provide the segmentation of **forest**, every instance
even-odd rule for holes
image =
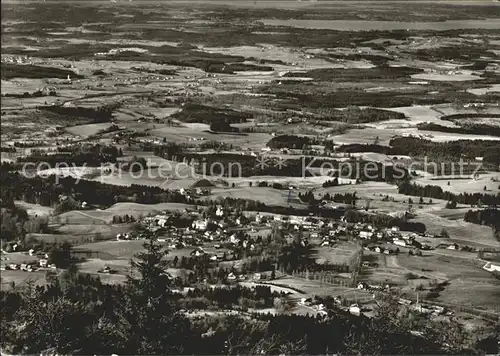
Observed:
[[[191,123],[204,123],[210,125],[213,123],[225,123],[229,124],[246,122],[253,115],[226,108],[218,108],[195,103],[193,102],[186,102],[183,107],[182,110],[172,115],[171,118],[184,122]]]
[[[482,210],[468,210],[465,214],[464,221],[476,224],[484,225],[493,227],[497,230],[500,230],[500,211],[496,209],[484,209]]]
[[[2,62],[1,71],[1,78],[4,80],[15,78],[28,78],[32,79],[41,78],[53,78],[66,79],[68,75],[74,79],[79,78],[83,78],[83,76],[77,74],[73,71],[69,70],[51,67],[47,67],[34,65],[23,65],[11,63],[6,63]]]
[[[430,185],[422,186],[408,181],[404,181],[398,186],[398,193],[413,196],[440,199],[473,206],[479,206],[484,205],[492,207],[497,207],[500,203],[500,195],[496,195],[477,193],[464,193],[456,194],[443,190],[440,186]]]
[[[117,202],[124,202],[129,201],[146,204],[152,204],[162,202],[169,202],[190,203],[189,199],[178,192],[172,191],[167,191],[157,187],[143,186],[139,185],[121,186],[86,180],[78,180],[72,177],[57,177],[53,175],[43,178],[38,176],[33,178],[29,178],[19,173],[5,172],[0,169],[0,181],[2,185],[1,195],[0,197],[2,206],[12,206],[14,200],[23,200],[30,203],[35,203],[44,206],[52,206],[60,202],[60,195],[68,196],[77,201],[81,202],[86,201],[88,204],[97,206],[108,207]]]
[[[74,117],[79,117],[93,119],[95,123],[104,122],[109,122],[113,116],[113,112],[116,108],[116,105],[106,105],[94,108],[95,107],[79,107],[52,105],[46,106],[40,106],[36,108],[39,110],[46,111],[63,115]]]
[[[63,164],[66,166],[98,167],[108,163],[117,163],[117,158],[123,155],[120,149],[118,149],[114,146],[96,145],[72,145],[63,147],[59,146],[56,152],[52,153],[38,152],[33,152],[29,155],[24,157],[18,157],[17,162],[20,163],[33,163],[35,166],[43,162],[45,168],[52,168],[57,167],[58,164]],[[21,166],[19,163],[17,166]]]
[[[305,136],[289,135],[281,135],[272,138],[267,144],[268,147],[272,149],[280,149],[284,148],[293,149],[305,149],[309,146],[314,144],[318,144],[320,142],[315,142],[315,140]]]
[[[500,127],[498,126],[476,123],[464,125],[457,127],[453,127],[445,126],[433,123],[419,123],[416,127],[420,130],[433,131],[453,133],[466,134],[477,135],[500,136]]]
[[[434,159],[444,159],[453,160],[457,163],[460,159],[467,160],[472,160],[476,157],[483,157],[483,162],[498,166],[500,163],[500,145],[498,141],[478,140],[462,140],[442,142],[435,142],[423,139],[410,137],[396,137],[389,142],[392,147],[391,153],[394,155],[406,155],[414,157],[421,157],[425,156]]]

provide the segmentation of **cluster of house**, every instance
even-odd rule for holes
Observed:
[[[246,280],[250,279],[257,280],[265,279],[265,274],[258,273],[254,273],[253,275],[249,277],[248,275],[244,274],[239,274],[232,272],[231,272],[227,275],[226,279],[230,282],[232,282]]]
[[[341,298],[336,295],[333,299],[335,306],[339,309],[346,311],[355,316],[360,316],[362,312],[368,311],[367,308],[362,308],[364,307],[357,303],[352,303],[347,306],[345,306]],[[310,297],[308,298],[301,298],[297,303],[298,305],[303,306],[310,308],[314,311],[319,315],[324,316],[328,316],[327,310],[324,304],[317,301]],[[369,313],[363,315],[370,317]]]
[[[370,284],[366,282],[359,282],[357,286],[357,289],[371,291],[369,292],[380,291],[385,291],[389,290],[390,286],[388,285],[383,286]]]
[[[361,314],[362,308],[359,304],[355,303],[353,304],[352,304],[346,309],[353,315],[359,316]]]
[[[457,243],[451,242],[445,243],[441,243],[436,246],[432,246],[426,243],[422,243],[417,239],[422,238],[438,238],[442,236],[429,234],[427,233],[423,234],[415,233],[404,233],[400,232],[398,228],[394,227],[390,230],[388,230],[388,235],[390,240],[394,244],[398,246],[417,249],[418,250],[432,250],[436,248],[452,250],[459,250],[472,252],[476,252],[478,250],[476,248],[464,245],[460,247]]]
[[[56,268],[55,264],[48,264],[46,259],[41,259],[35,262],[17,264],[15,263],[6,264],[5,267],[3,264],[0,268],[0,270],[18,270],[27,272],[31,272],[36,271],[40,269],[44,269],[49,268],[55,269]]]
[[[36,260],[31,262],[21,263],[9,263],[0,265],[0,270],[18,270],[27,272],[31,272],[36,271],[40,269],[50,268],[54,269],[56,268],[55,264],[49,264],[49,258],[48,254],[40,252],[36,253],[32,248],[28,252],[29,256],[39,258]],[[1,252],[7,255],[9,254],[4,251]]]
[[[410,132],[412,133],[403,133],[402,132],[401,137],[407,137],[423,139],[429,139],[433,138],[433,135],[429,134],[416,133]]]
[[[340,309],[348,312],[353,315],[358,316],[362,314],[367,317],[371,317],[372,316],[371,309],[358,303],[352,303],[347,306],[344,306],[341,298],[339,297],[334,297],[334,302],[336,306]]]
[[[102,269],[97,271],[98,273],[107,274],[112,274],[116,273],[116,270],[115,270],[108,266],[106,266]]]
[[[24,64],[32,64],[32,63],[31,59],[27,56],[26,55],[22,56],[10,55],[2,55],[1,60],[1,61],[5,63]]]
[[[189,227],[179,227],[172,226],[176,218],[167,213],[143,218],[140,223],[149,231],[153,233],[161,229],[165,237],[157,238],[161,242],[168,242],[168,249],[173,249],[184,248],[188,246],[199,246],[192,252],[192,256],[202,256],[207,253],[201,246],[205,243],[216,243],[212,246],[216,249],[220,249],[222,244],[226,246],[238,246],[251,251],[255,249],[256,245],[255,241],[244,238],[238,230],[242,228],[247,227],[251,220],[245,216],[240,214],[227,214],[222,206],[217,206],[215,212],[215,216],[205,217],[207,214],[200,215],[197,211],[184,211],[185,217],[193,219]],[[116,239],[128,239],[132,238],[130,234],[119,234]],[[144,233],[137,235],[137,238],[145,238]],[[216,256],[211,256],[214,260]]]
[[[439,248],[453,250],[458,250],[459,248],[458,244],[454,243],[442,243],[437,246]]]
[[[51,126],[44,130],[44,133],[50,135],[57,135],[63,133],[64,133],[64,127],[59,125],[54,125],[56,126]]]
[[[364,247],[365,250],[368,251],[384,254],[388,255],[399,254],[399,248],[396,248],[394,249],[378,245],[369,245]]]
[[[116,236],[116,240],[118,241],[125,240],[129,240],[138,239],[139,237],[139,235],[135,235],[131,233],[118,233]]]
[[[399,228],[395,226],[389,229],[376,230],[373,226],[366,224],[358,224],[360,223],[354,225],[354,229],[357,233],[357,236],[361,239],[383,241],[389,242],[397,246],[397,248],[393,249],[381,246],[382,245],[372,244],[365,247],[369,250],[376,252],[389,254],[399,250],[399,247],[421,250],[429,250],[434,248],[430,245],[421,243],[417,239],[424,236],[417,233],[402,233]]]
[[[338,237],[347,234],[347,227],[343,225],[339,225],[334,227],[334,223],[329,223],[326,225],[327,229],[325,233],[315,231],[310,233],[310,238],[321,238],[320,246],[333,246],[337,240]],[[324,224],[318,224],[319,226]]]
[[[434,316],[442,315],[451,316],[453,315],[453,312],[445,309],[444,307],[436,305],[424,305],[418,301],[414,303],[413,301],[403,298],[399,298],[398,303],[401,305],[408,307],[412,310],[424,314],[430,314]]]
[[[412,310],[424,314],[431,314],[435,316],[440,315],[445,315],[449,316],[453,315],[453,311],[447,311],[444,307],[436,305],[424,305],[417,300],[415,303],[411,300],[403,298],[398,298],[398,304],[408,307]],[[388,285],[383,286],[370,284],[366,282],[358,282],[357,288],[361,290],[365,290],[371,292],[387,292],[390,290],[390,286]]]
[[[296,303],[299,305],[308,307],[315,311],[318,315],[325,316],[329,315],[328,314],[325,305],[322,303],[315,303],[312,298],[302,298]]]

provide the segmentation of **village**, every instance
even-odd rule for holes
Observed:
[[[203,355],[496,354],[498,347],[500,280],[500,138],[498,5],[491,1],[460,2],[390,1],[243,1],[204,3],[189,1],[161,3],[111,0],[103,2],[3,2],[2,69],[0,293],[5,324],[0,339],[0,354],[172,354]]]
[[[361,300],[365,300],[367,316],[378,308],[373,304],[379,293],[400,294],[400,305],[415,307],[423,314],[452,313],[432,300],[419,300],[418,293],[408,293],[406,284],[396,283],[390,278],[371,278],[371,271],[378,271],[386,257],[404,255],[417,257],[449,255],[465,260],[490,273],[497,273],[500,269],[499,264],[483,259],[485,253],[473,247],[452,242],[445,231],[440,234],[402,230],[397,226],[376,226],[372,223],[352,222],[344,209],[335,205],[331,209],[342,212],[338,218],[324,218],[311,215],[300,215],[245,211],[230,205],[213,203],[173,211],[153,212],[141,217],[127,216],[113,216],[113,223],[132,223],[131,229],[115,234],[115,248],[112,241],[106,242],[106,249],[119,251],[129,244],[153,239],[166,249],[170,267],[174,270],[191,270],[179,283],[179,287],[213,285],[221,287],[250,282],[259,284],[280,285],[283,289],[288,286],[279,282],[290,277],[315,281],[333,288],[327,295],[334,298],[335,304],[357,316],[364,307],[357,297],[349,297],[350,304],[334,295],[335,286],[362,292]],[[58,271],[49,250],[37,251],[32,248],[23,252],[25,247],[11,244],[8,251],[3,251],[1,270],[31,272]],[[191,184],[178,188],[179,194],[190,199],[210,196],[215,186],[206,179],[200,179]],[[305,293],[311,295],[291,302],[297,306],[306,306],[317,314],[325,315],[325,308],[321,300],[315,305],[312,301],[318,296],[313,293]],[[105,263],[93,272],[97,275],[123,274],[111,264]],[[303,251],[294,259],[288,260],[282,255],[288,246],[296,246]],[[76,247],[77,255],[92,258],[95,253]],[[20,255],[26,255],[30,262],[14,263]],[[83,202],[80,209],[92,212],[92,207]],[[407,273],[410,279],[426,278],[422,271],[422,276]],[[434,284],[444,283],[437,278]],[[191,269],[198,264],[195,274]],[[328,290],[323,288],[322,295]]]
[[[216,281],[218,287],[250,282],[255,284],[278,285],[280,280],[289,276],[311,279],[316,278],[313,272],[286,271],[286,267],[277,267],[279,263],[270,263],[271,270],[265,270],[257,263],[240,263],[261,255],[268,248],[273,231],[284,231],[285,243],[297,243],[306,248],[326,248],[333,250],[339,245],[348,242],[361,246],[367,255],[376,254],[393,255],[404,254],[420,256],[436,249],[475,252],[474,249],[454,243],[440,243],[434,247],[428,242],[434,239],[442,239],[439,235],[401,231],[398,227],[386,228],[375,228],[370,224],[346,222],[344,218],[339,220],[323,219],[315,217],[242,212],[218,205],[198,209],[187,209],[181,212],[170,213],[166,212],[145,217],[138,221],[139,226],[136,231],[116,234],[116,240],[122,243],[132,240],[141,240],[153,237],[175,256],[171,262],[172,266],[177,267],[190,265],[182,260],[204,261],[206,268],[218,270],[216,279],[203,278],[197,281],[197,285],[201,282],[210,285]],[[322,275],[320,281],[361,291],[365,293],[361,298],[365,303],[356,302],[357,297],[347,301],[340,296],[332,296],[338,308],[348,311],[352,314],[370,316],[377,308],[375,302],[379,293],[394,294],[401,286],[393,285],[388,279],[386,285],[362,280],[360,270],[378,266],[359,257],[353,260],[359,265],[350,265],[346,270],[350,273],[335,273],[335,278]],[[453,311],[432,301],[418,300],[418,293],[416,300],[401,297],[398,303],[422,314],[453,316]],[[328,315],[322,300],[313,295],[295,300],[296,305],[309,307],[317,315]],[[487,262],[482,268],[490,272],[498,271],[500,267],[496,263]],[[199,188],[191,190],[183,190],[183,194],[203,194],[203,190]],[[332,268],[327,265],[316,265],[316,269],[328,271]],[[106,266],[102,273],[109,273],[110,268]],[[315,269],[314,264],[305,268]],[[352,257],[345,263],[353,263]],[[185,226],[179,227],[179,220]]]

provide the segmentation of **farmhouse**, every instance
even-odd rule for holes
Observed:
[[[359,237],[363,239],[369,239],[373,236],[373,232],[371,231],[363,230],[359,232]]]
[[[215,185],[206,179],[202,179],[196,180],[190,177],[183,179],[174,179],[168,182],[165,186],[166,189],[179,191],[182,195],[187,195],[195,193],[200,195],[205,194],[209,194],[211,190]]]
[[[406,245],[406,241],[398,239],[394,239],[393,242],[396,245],[405,247]]]
[[[408,306],[412,304],[412,301],[407,299],[401,298],[399,298],[398,302],[399,304]]]
[[[236,234],[232,234],[229,239],[230,242],[234,244],[240,243],[238,242],[240,241],[239,238],[237,238]]]
[[[290,224],[299,224],[299,225],[303,224],[304,220],[304,217],[300,216],[295,216],[293,215],[289,217],[289,220]]]
[[[208,220],[206,219],[199,219],[201,220],[197,220],[193,221],[192,226],[194,229],[202,231],[206,230],[208,225]]]
[[[500,272],[500,264],[496,264],[489,262],[482,267],[487,271],[492,272]]]
[[[361,311],[361,309],[358,304],[352,304],[349,308],[349,312],[354,315],[359,316]]]
[[[365,282],[359,282],[357,286],[358,289],[368,289],[369,287],[369,285]]]
[[[211,190],[211,189],[215,187],[213,183],[206,179],[200,179],[192,184],[189,188],[191,191],[195,191],[198,194],[210,194]]]
[[[320,246],[324,247],[325,246],[330,246],[330,241],[328,240],[323,240],[320,245]]]
[[[433,310],[422,305],[423,304],[418,303],[411,306],[411,309],[420,313],[427,314],[429,314],[433,312]]]
[[[203,248],[200,247],[194,250],[189,254],[192,256],[197,257],[201,256],[205,254],[205,252]]]
[[[444,243],[437,245],[438,248],[453,250],[458,250],[459,246],[455,243],[448,244]]]
[[[240,216],[235,219],[235,223],[238,225],[247,225],[245,224],[249,223],[249,219],[247,218],[243,215],[241,216]]]

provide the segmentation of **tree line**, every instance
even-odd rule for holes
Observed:
[[[406,155],[414,157],[421,157],[426,156],[433,159],[448,159],[457,162],[461,159],[465,160],[469,159],[473,160],[476,157],[483,157],[483,162],[498,166],[500,163],[500,146],[497,141],[491,140],[461,140],[442,142],[436,142],[424,139],[409,137],[398,137],[393,139],[389,143],[391,147],[390,153],[394,155]]]
[[[118,202],[134,202],[146,204],[153,204],[163,202],[194,203],[194,201],[175,191],[169,191],[156,187],[138,185],[124,186],[120,186],[87,180],[78,180],[72,177],[57,177],[53,175],[45,178],[39,177],[29,178],[17,172],[3,172],[0,176],[0,181],[2,185],[1,196],[0,194],[2,206],[13,205],[13,200],[22,200],[30,203],[39,204],[43,206],[53,206],[61,202],[61,195],[71,197],[73,200],[81,202],[86,201],[89,205],[104,206],[108,207]]]
[[[455,202],[459,204],[465,204],[473,206],[476,205],[480,206],[483,205],[495,207],[500,204],[500,195],[494,195],[479,193],[464,193],[456,194],[443,190],[440,186],[430,185],[423,186],[407,181],[403,181],[398,187],[398,192],[401,194],[420,197],[425,197],[446,200]]]
[[[408,213],[405,213],[405,216],[401,218],[399,217],[394,217],[390,215],[382,214],[370,214],[352,209],[346,211],[344,217],[345,221],[355,223],[359,222],[364,223],[368,223],[373,225],[379,228],[390,228],[395,226],[400,228],[401,230],[418,232],[419,233],[423,233],[427,230],[425,224],[417,222],[408,221]]]
[[[469,210],[465,213],[464,217],[464,221],[476,224],[482,225],[491,226],[500,231],[500,211],[496,209],[484,209],[482,210]]]
[[[114,110],[118,107],[117,103],[112,105],[107,105],[96,107],[78,107],[55,105],[40,106],[36,108],[39,110],[47,111],[63,115],[74,117],[82,117],[92,119],[95,123],[104,122],[108,122],[112,119]]]
[[[316,144],[320,144],[319,140],[305,136],[289,135],[279,135],[281,136],[276,136],[271,139],[267,144],[268,147],[274,149],[280,149],[284,148],[293,149],[305,149],[309,146]]]
[[[457,127],[453,127],[441,125],[438,124],[425,122],[417,124],[418,130],[433,131],[453,133],[466,134],[477,135],[500,136],[500,127],[492,125],[478,123],[462,124]]]

